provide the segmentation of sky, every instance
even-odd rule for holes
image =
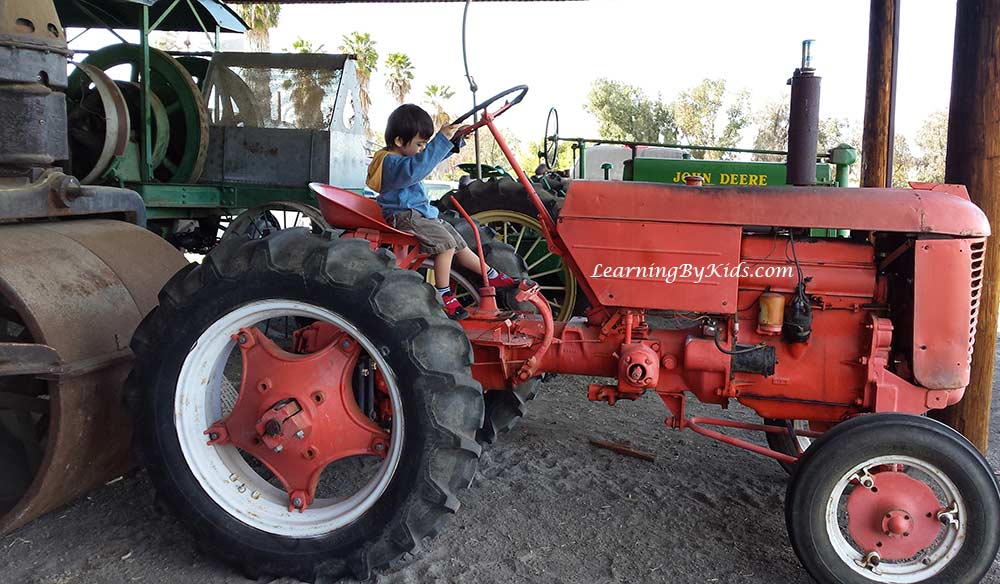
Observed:
[[[597,136],[597,122],[584,108],[588,91],[595,78],[603,77],[639,86],[649,94],[666,100],[706,78],[723,78],[731,90],[746,89],[755,110],[772,100],[787,100],[786,81],[800,62],[801,40],[814,38],[813,63],[822,79],[821,117],[847,118],[860,126],[863,117],[867,58],[869,0],[845,0],[835,3],[806,0],[706,0],[678,2],[666,0],[590,0],[578,2],[472,2],[467,31],[469,69],[479,86],[480,100],[518,83],[531,88],[523,103],[506,113],[499,124],[524,140],[541,139],[549,107],[559,109],[561,136]],[[448,85],[457,92],[448,109],[457,115],[472,106],[462,60],[462,3],[284,5],[278,27],[271,31],[272,51],[286,51],[300,37],[336,53],[344,35],[353,31],[370,32],[380,56],[380,66],[371,80],[372,126],[379,129],[396,104],[386,88],[381,62],[390,51],[409,54],[416,70],[410,100],[420,103],[426,84]],[[912,139],[928,114],[949,107],[955,0],[908,0],[901,7],[896,131]],[[94,31],[72,46],[90,47],[111,42]],[[206,41],[200,33],[191,36],[193,49],[203,48]],[[234,37],[225,44],[240,44]]]

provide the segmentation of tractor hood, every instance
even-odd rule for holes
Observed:
[[[990,226],[985,215],[969,198],[964,186],[920,183],[913,189],[842,188],[820,187],[734,188],[693,187],[650,183],[575,180],[571,184],[559,218],[631,221],[656,221],[683,223],[823,228],[935,234],[969,237],[981,237],[990,235]]]

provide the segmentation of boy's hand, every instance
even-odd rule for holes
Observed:
[[[463,129],[469,127],[466,125],[456,124],[453,124],[442,127],[439,132],[444,135],[447,139],[451,140],[455,134],[462,131]]]

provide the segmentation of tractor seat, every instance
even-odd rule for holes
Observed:
[[[313,182],[308,185],[317,196],[323,217],[332,227],[348,230],[369,230],[381,233],[383,243],[407,245],[418,245],[418,240],[414,234],[396,229],[385,223],[380,207],[375,200],[331,185]]]

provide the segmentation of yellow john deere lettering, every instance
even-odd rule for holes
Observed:
[[[767,174],[761,174],[727,173],[721,173],[719,185],[735,185],[739,186],[743,185],[752,186],[767,186]]]
[[[684,172],[678,171],[675,175],[672,180],[673,183],[684,183],[685,177],[692,176],[698,176],[702,177],[704,184],[712,184],[712,179],[711,181],[712,173],[692,172]]]

